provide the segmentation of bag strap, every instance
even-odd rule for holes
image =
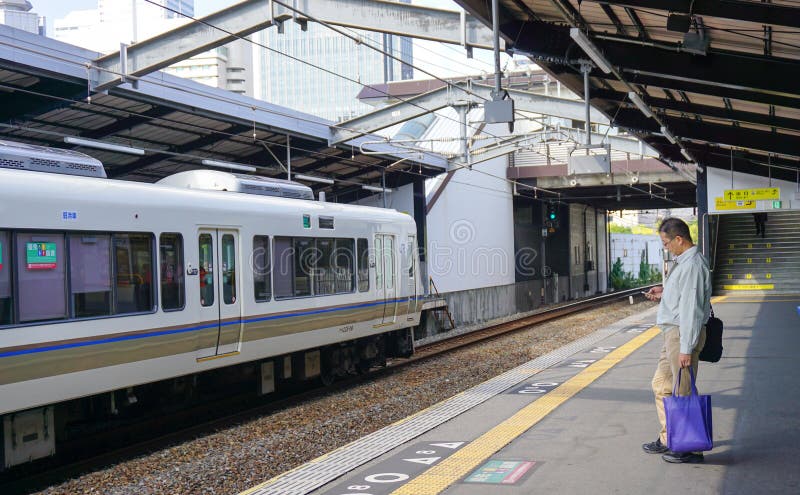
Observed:
[[[698,391],[696,387],[696,381],[693,370],[691,365],[688,369],[691,379],[691,390],[690,394],[695,396],[699,395]],[[677,392],[680,386],[682,372],[684,368],[681,368],[678,373],[678,377],[673,387],[673,396],[677,396]]]
[[[710,305],[710,317],[715,317],[714,310],[713,311],[713,306]]]

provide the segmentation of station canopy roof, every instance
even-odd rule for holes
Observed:
[[[684,163],[681,146],[701,165],[796,181],[800,160],[800,7],[797,1],[701,0],[670,1],[610,0],[500,0],[500,32],[513,53],[527,56],[576,93],[584,94],[579,59],[590,59],[570,35],[570,28],[579,28],[614,70],[607,73],[595,66],[590,73],[590,104],[602,111],[615,125],[633,132],[662,153],[663,158]],[[456,0],[467,10],[491,27],[491,2],[480,0]],[[660,121],[646,116],[629,98],[630,91],[638,93]],[[664,133],[659,122],[679,141],[674,144]]]
[[[334,185],[305,182],[316,190],[324,190],[347,201],[364,194],[360,185],[380,186],[384,172],[388,187],[396,187],[420,178],[439,174],[446,169],[446,159],[436,154],[408,151],[382,142],[379,136],[367,136],[336,146],[328,146],[328,138],[335,123],[310,115],[159,72],[144,77],[135,85],[127,83],[102,93],[88,92],[87,64],[98,57],[98,53],[0,25],[0,93],[3,103],[0,107],[0,139],[77,150],[100,160],[110,178],[148,182],[153,182],[177,172],[206,167],[201,162],[205,159],[257,167],[256,175],[286,178],[287,144],[290,148],[292,175],[296,173],[334,179]],[[143,156],[65,143],[66,136],[99,141],[145,150]],[[415,167],[386,171],[387,167],[402,158]]]

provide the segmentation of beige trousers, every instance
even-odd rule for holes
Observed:
[[[661,426],[660,439],[663,444],[667,446],[666,421],[663,398],[672,395],[674,386],[678,373],[681,369],[679,364],[680,344],[679,327],[675,327],[664,333],[664,343],[662,347],[658,363],[652,382],[652,388],[654,393],[657,413]],[[696,345],[692,353],[692,367],[695,378],[697,377],[698,367],[698,356],[704,345],[706,338],[706,329],[703,325]],[[689,395],[691,388],[691,379],[688,372],[684,371],[682,375],[678,395]]]

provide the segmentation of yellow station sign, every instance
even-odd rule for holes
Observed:
[[[742,210],[755,209],[756,205],[756,200],[736,200],[730,201],[723,198],[717,197],[715,200],[715,208],[717,211],[724,210]]]
[[[780,188],[776,187],[772,187],[768,188],[742,189],[736,189],[724,190],[723,199],[727,201],[758,200],[780,200]]]

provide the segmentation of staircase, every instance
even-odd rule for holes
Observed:
[[[737,294],[800,294],[800,211],[777,211],[769,210],[766,225],[766,237],[755,236],[755,224],[752,214],[720,215],[719,220],[719,230],[716,244],[717,248],[713,268],[713,291],[714,295]]]
[[[455,328],[455,323],[449,308],[446,303],[441,306],[435,306],[432,310],[442,330],[451,330]],[[440,294],[431,276],[429,278],[430,294],[438,299],[444,300]],[[450,327],[446,328],[446,323],[449,323]]]

